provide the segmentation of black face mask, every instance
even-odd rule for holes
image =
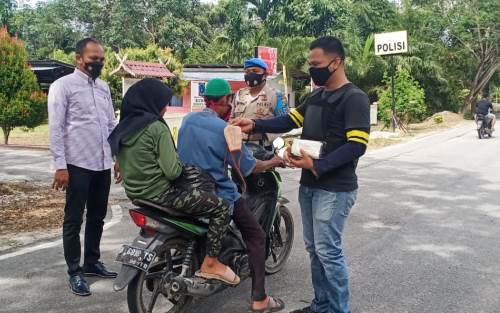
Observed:
[[[93,61],[95,62],[85,63],[85,68],[86,70],[90,75],[93,80],[97,79],[100,76],[104,63],[103,63],[99,61]]]
[[[325,86],[325,85],[331,76],[335,73],[336,69],[332,72],[330,72],[329,67],[335,60],[334,58],[326,67],[317,68],[319,67],[310,67],[309,70],[310,75],[315,85],[320,86]]]
[[[264,74],[253,73],[249,73],[244,75],[246,84],[250,87],[254,87],[260,85],[264,80]]]

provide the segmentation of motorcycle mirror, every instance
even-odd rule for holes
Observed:
[[[283,138],[281,137],[276,138],[273,142],[273,145],[274,149],[278,150],[284,147],[285,146],[285,142]]]

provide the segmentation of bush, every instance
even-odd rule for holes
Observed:
[[[425,99],[425,94],[423,88],[413,78],[405,68],[399,68],[395,76],[395,97],[397,117],[405,124],[416,121],[421,121],[426,112]],[[383,122],[385,126],[389,126],[391,121],[391,109],[392,105],[391,86],[391,78],[385,73],[383,82],[386,84],[386,87],[380,91],[379,98],[379,119]]]
[[[466,111],[463,116],[465,118],[463,119],[470,120],[474,120],[474,117],[472,112],[470,111]]]
[[[435,123],[438,124],[440,124],[444,122],[444,117],[441,115],[436,115],[435,117],[434,115],[434,119],[433,117]]]
[[[0,28],[0,70],[0,124],[4,137],[4,143],[8,144],[9,135],[14,128],[19,127],[35,128],[46,120],[47,114],[46,96],[40,91],[37,82],[36,77],[27,64],[28,59],[28,55],[23,42],[16,38],[9,35],[6,28]]]

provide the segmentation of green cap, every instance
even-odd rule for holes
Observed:
[[[205,96],[220,97],[231,94],[232,93],[230,85],[226,80],[219,78],[215,78],[210,80],[209,80],[206,86],[205,91]]]

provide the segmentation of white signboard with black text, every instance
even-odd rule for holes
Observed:
[[[375,34],[374,38],[375,52],[376,55],[386,55],[408,53],[408,45],[407,30],[395,32]]]

